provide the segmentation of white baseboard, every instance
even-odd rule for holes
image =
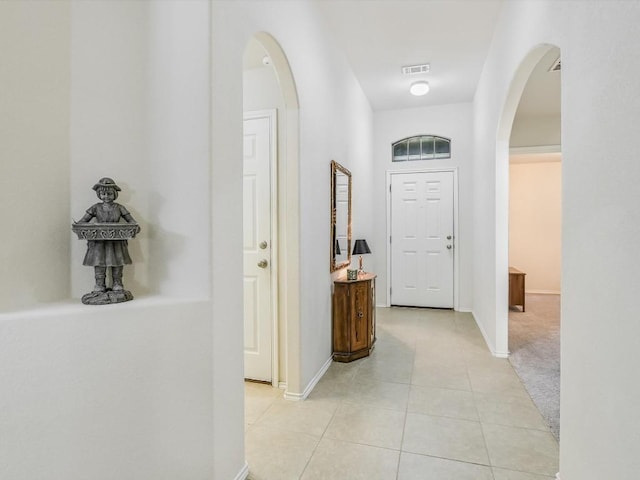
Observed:
[[[473,311],[470,311],[473,317],[476,324],[481,332],[482,335],[489,350],[492,355],[498,358],[509,358],[509,352],[496,351],[492,344],[489,340],[487,335],[481,324],[477,320],[475,315]]]
[[[285,382],[279,382],[278,384],[278,388],[284,390],[286,390],[287,386],[287,383]]]
[[[244,480],[248,478],[249,472],[249,467],[247,463],[245,462],[244,466],[235,478],[234,480]]]
[[[284,396],[285,399],[295,401],[300,401],[306,399],[313,389],[318,382],[326,372],[330,366],[332,362],[332,357],[330,357],[320,369],[312,379],[302,393],[294,393],[285,391]]]
[[[528,289],[524,291],[527,294],[534,294],[553,295],[560,295],[561,293],[560,291],[550,290],[528,290]]]

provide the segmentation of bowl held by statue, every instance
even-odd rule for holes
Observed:
[[[140,229],[137,223],[81,223],[77,222],[72,224],[72,231],[77,234],[79,240],[90,240],[94,241],[109,240],[125,240],[134,238]]]

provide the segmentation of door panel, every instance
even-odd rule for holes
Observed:
[[[269,118],[253,118],[244,120],[243,207],[244,288],[244,348],[245,378],[264,381],[271,381],[272,374],[271,279],[271,195],[270,187],[271,165],[271,127]]]
[[[354,286],[352,290],[353,296],[352,298],[353,306],[351,313],[354,317],[351,322],[352,326],[351,338],[352,350],[357,351],[368,347],[369,341],[369,298],[368,294],[369,286],[368,282],[363,282]]]
[[[396,305],[447,308],[453,308],[454,241],[453,236],[453,172],[422,172],[422,173],[391,174],[391,304]]]

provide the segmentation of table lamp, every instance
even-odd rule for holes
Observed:
[[[356,239],[355,242],[352,254],[355,255],[359,255],[359,267],[358,274],[364,274],[363,266],[363,262],[362,255],[372,253],[365,239]]]

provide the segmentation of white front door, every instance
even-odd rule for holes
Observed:
[[[454,290],[454,221],[453,217],[454,179],[453,172],[443,172],[395,173],[391,175],[391,305],[443,308],[453,308]]]
[[[243,213],[244,253],[244,376],[248,379],[272,382],[272,309],[271,262],[272,258],[271,211],[271,169],[273,145],[271,129],[275,128],[269,116],[244,119]]]

